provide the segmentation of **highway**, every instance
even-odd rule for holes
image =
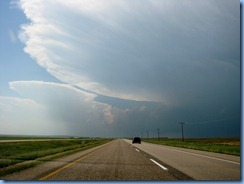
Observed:
[[[176,178],[155,164],[149,159],[133,147],[132,147],[123,140],[116,140],[107,145],[100,148],[89,154],[82,157],[74,164],[72,164],[64,169],[59,170],[41,178],[41,180],[175,180]]]
[[[160,180],[240,180],[240,157],[199,151],[180,148],[176,148],[142,142],[142,144],[131,144],[131,140],[119,139],[110,142],[104,145],[100,146],[52,161],[41,164],[35,167],[24,170],[20,172],[1,177],[4,180],[86,180],[90,180],[94,181],[99,180],[119,180],[123,181],[127,180],[131,181],[136,180],[151,180],[155,181]]]
[[[144,151],[157,158],[166,165],[176,169],[193,178],[196,180],[240,180],[241,176],[240,175],[240,156],[235,156],[223,154],[209,152],[189,149],[179,148],[166,146],[147,143],[143,143],[141,144],[133,144],[136,148]],[[131,143],[127,139],[126,142]]]

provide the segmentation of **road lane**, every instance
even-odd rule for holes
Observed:
[[[173,180],[177,179],[186,180],[193,178],[197,180],[240,180],[240,157],[222,154],[172,147],[146,143],[138,144],[131,144],[131,140],[116,140],[109,143],[67,156],[48,162],[39,165],[22,171],[1,177],[4,180],[37,180],[41,178],[51,180]],[[56,171],[59,171],[51,175],[48,175]]]
[[[94,152],[84,158],[80,158],[80,160],[61,170],[57,172],[49,173],[46,178],[46,175],[40,179],[51,180],[177,180],[173,175],[168,172],[164,170],[154,163],[147,157],[139,151],[139,152],[133,147],[132,147],[123,140],[116,140]]]
[[[240,180],[240,157],[229,155],[207,152],[203,151],[172,147],[160,145],[153,144],[142,142],[142,144],[133,144],[136,148],[141,150],[153,156],[158,159],[162,162],[176,169],[197,180]],[[131,140],[124,140],[128,143],[131,144]]]

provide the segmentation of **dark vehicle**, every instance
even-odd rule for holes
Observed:
[[[134,137],[132,141],[133,145],[134,143],[138,143],[141,144],[141,140],[140,137]]]

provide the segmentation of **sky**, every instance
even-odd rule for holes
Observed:
[[[156,137],[159,128],[161,137],[181,137],[181,127],[180,122],[184,122],[184,131],[185,137],[240,137],[241,119],[241,92],[240,1],[234,0],[206,0],[202,1],[188,0],[101,0],[97,1],[93,0],[68,1],[64,0],[12,0],[0,1],[0,134],[23,135],[49,135],[103,137],[131,137],[135,136],[148,137]]]

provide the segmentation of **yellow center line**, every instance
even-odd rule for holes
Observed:
[[[38,179],[39,180],[44,180],[56,174],[69,167],[82,160],[91,155],[100,149],[109,144],[114,141],[110,141],[112,142],[107,143],[96,149],[86,154],[80,158],[76,160],[75,160],[72,162],[56,170],[45,176]]]

